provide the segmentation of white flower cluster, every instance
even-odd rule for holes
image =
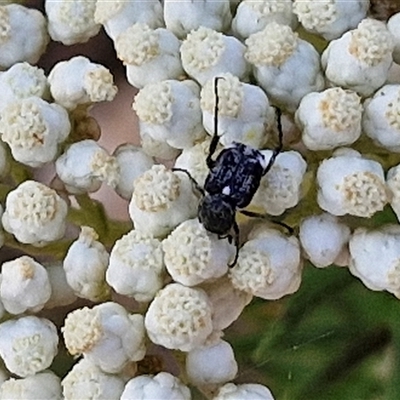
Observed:
[[[400,62],[400,12],[386,23],[368,17],[368,1],[324,1],[244,0],[236,7],[229,0],[163,0],[45,0],[45,13],[6,1],[0,8],[0,184],[0,246],[14,246],[28,254],[3,262],[0,279],[0,356],[11,376],[0,380],[0,398],[61,399],[91,398],[106,399],[191,399],[190,383],[213,399],[274,399],[270,389],[259,384],[232,384],[239,370],[232,346],[221,337],[254,297],[276,301],[299,290],[305,259],[319,269],[335,264],[347,268],[371,290],[385,290],[400,298],[400,226],[397,222],[375,229],[362,227],[365,221],[391,207],[400,222],[400,135],[400,77],[387,81],[393,64]],[[111,71],[81,55],[55,64],[47,75],[36,65],[50,39],[68,46],[89,41],[102,27],[111,39],[117,56],[125,64],[127,81],[138,90],[131,106],[137,115],[142,147],[123,142],[111,154],[85,131],[92,105],[114,99],[117,91]],[[206,195],[204,187],[214,159],[239,142],[259,150],[265,172],[248,209],[221,234],[208,231],[198,215]],[[101,206],[88,196],[99,189],[104,182],[126,201],[133,228],[108,220]],[[152,356],[152,344],[185,353],[178,377],[151,364],[150,373],[142,373]],[[57,352],[60,337],[71,356],[81,357],[61,381],[50,369]],[[60,336],[53,321],[31,314],[68,305]],[[52,167],[57,177],[48,185],[31,179],[42,168]],[[295,30],[298,26],[326,44],[321,54]],[[234,207],[234,185],[215,190]],[[238,173],[227,166],[224,178],[234,183]],[[352,232],[346,218],[361,223]],[[222,210],[213,223],[227,221]],[[276,147],[283,126],[284,144]],[[211,139],[218,133],[219,144]],[[207,158],[212,147],[213,159]]]

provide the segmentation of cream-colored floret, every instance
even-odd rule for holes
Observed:
[[[26,61],[32,64],[36,63],[44,52],[49,40],[46,25],[46,20],[42,13],[37,10],[16,4],[0,5],[0,69],[6,69],[18,62]]]
[[[64,378],[62,382],[63,395],[65,400],[75,400],[81,397],[83,388],[84,388],[85,397],[91,399],[100,398],[110,400],[119,400],[124,388],[125,383],[123,378],[114,374],[109,374],[104,372],[94,364],[86,358],[83,358],[77,362]]]
[[[148,309],[145,318],[145,325],[148,335],[152,342],[163,346],[170,349],[178,349],[182,351],[189,351],[204,344],[207,338],[212,333],[212,306],[204,291],[200,289],[190,288],[177,283],[173,283],[160,290]]]
[[[257,1],[251,0],[242,0],[239,4],[234,18],[232,22],[232,31],[239,37],[245,39],[252,34],[262,30],[270,23],[275,22],[284,25],[289,25],[293,30],[297,24],[296,16],[292,13],[292,2],[284,0],[261,0]]]
[[[76,56],[67,61],[62,61],[56,64],[50,72],[48,78],[51,93],[55,101],[69,110],[75,109],[78,105],[87,105],[97,102],[113,100],[117,92],[117,88],[113,82],[113,77],[109,70],[100,64],[92,63],[88,58],[81,56]]]
[[[48,17],[48,29],[52,40],[61,42],[65,45],[71,45],[88,41],[92,37],[98,34],[101,25],[95,22],[94,18],[94,14],[96,6],[96,2],[92,0],[46,0],[45,5],[45,10]]]
[[[163,15],[163,10],[159,0],[148,0],[144,1],[138,0],[133,0],[129,1],[123,0],[115,0],[111,1],[107,0],[98,0],[96,3],[95,18],[94,16],[95,22],[102,24],[107,34],[114,40],[124,31],[136,23],[141,23],[146,24],[153,29],[164,26]]]
[[[66,202],[52,189],[38,182],[32,181],[25,181],[14,190],[9,193],[6,200],[6,207],[2,219],[3,226],[6,231],[14,235],[18,241],[35,245],[42,245],[52,241],[60,239],[64,234],[68,208]]]
[[[297,110],[295,115],[295,119],[302,132],[302,139],[307,148],[314,150],[328,150],[337,147],[352,144],[358,139],[361,133],[361,122],[363,109],[360,97],[354,92],[337,87],[328,89],[320,93],[312,92],[303,97]]]
[[[34,167],[40,167],[54,160],[57,154],[58,149],[58,145],[66,139],[70,132],[71,126],[67,112],[64,108],[57,104],[50,104],[38,97],[34,96],[35,97],[23,98],[12,101],[1,113],[0,130],[2,140],[8,144],[11,150],[14,159],[24,164]]]
[[[111,302],[107,302],[96,306],[90,309],[86,307],[72,311],[66,316],[64,327],[61,329],[64,336],[65,344],[69,352],[73,355],[78,355],[82,354],[105,372],[112,373],[117,373],[121,371],[128,362],[137,361],[141,360],[145,354],[144,329],[143,316],[139,314],[129,314],[121,305]]]
[[[228,239],[219,239],[217,235],[208,232],[197,218],[189,220],[183,222],[161,243],[165,254],[165,262],[167,270],[174,280],[176,282],[189,286],[194,286],[208,279],[214,279],[224,275],[227,271],[229,262],[234,257],[235,249],[233,245],[229,244]]]
[[[369,218],[378,211],[381,211],[389,200],[388,191],[385,182],[383,168],[378,162],[364,158],[358,153],[354,151],[349,154],[334,153],[332,157],[323,161],[319,167],[317,174],[317,181],[319,186],[318,197],[318,203],[320,207],[334,215],[340,216],[347,214]]]
[[[202,27],[189,33],[187,37],[183,42],[181,46],[181,57],[183,67],[187,74],[197,81],[202,85],[208,80],[223,73],[229,72],[243,80],[248,79],[249,68],[244,58],[245,47],[239,40],[232,36],[227,36],[209,28]]]
[[[365,110],[363,116],[363,129],[366,134],[373,139],[376,144],[394,152],[400,152],[400,84],[393,84],[391,85],[386,85],[379,89],[372,98],[368,99],[364,104]]]
[[[24,316],[17,319],[12,319],[0,324],[0,355],[5,364],[6,368],[12,373],[22,377],[31,376],[48,368],[51,364],[58,351],[58,336],[56,326],[49,320],[32,316]]]
[[[271,392],[267,387],[260,384],[244,384],[236,385],[232,383],[228,383],[223,386],[219,388],[217,395],[212,399],[215,400],[275,400]]]
[[[10,314],[21,314],[25,312],[37,312],[41,310],[49,299],[51,294],[51,288],[48,274],[45,268],[29,256],[23,256],[10,261],[3,263],[2,270],[0,288],[0,297],[4,307]]]
[[[254,229],[249,238],[239,251],[238,263],[230,270],[230,276],[233,286],[240,290],[250,293],[255,296],[271,300],[278,299],[288,294],[294,293],[299,288],[301,281],[302,262],[300,256],[300,246],[298,240],[294,236],[288,237],[276,230],[263,227]]]
[[[164,270],[163,254],[160,240],[156,239],[151,235],[135,230],[133,230],[115,242],[111,252],[109,265],[106,274],[106,280],[114,289],[117,293],[134,298],[140,302],[147,302],[153,299],[156,293],[162,286],[162,281]]]

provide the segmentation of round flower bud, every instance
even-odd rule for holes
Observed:
[[[390,192],[390,197],[389,201],[392,208],[396,215],[398,220],[400,220],[400,164],[395,166],[388,170],[387,177],[387,186]]]
[[[229,30],[232,18],[230,8],[230,4],[229,0],[212,1],[208,0],[203,0],[194,2],[190,0],[185,0],[177,2],[174,0],[164,0],[164,16],[166,28],[182,39],[190,32],[201,27],[210,28],[216,31],[225,31]]]
[[[190,80],[182,81],[168,80],[145,86],[136,96],[132,107],[136,112],[139,119],[139,125],[141,136],[144,132],[156,140],[165,142],[170,146],[181,149],[191,147],[205,135],[204,129],[202,123],[199,96],[199,89],[196,83]]]
[[[70,45],[87,42],[92,37],[98,34],[101,25],[94,21],[94,15],[96,3],[91,0],[76,1],[64,0],[46,0],[45,5],[45,9],[48,19],[48,30],[52,40],[61,42],[65,45]]]
[[[388,20],[387,25],[387,27],[392,36],[394,43],[393,60],[398,64],[400,64],[400,12],[399,12],[395,14]]]
[[[302,247],[305,252],[308,259],[318,268],[323,268],[335,263],[341,262],[343,258],[347,258],[347,246],[350,235],[350,229],[344,224],[339,222],[338,218],[327,213],[317,215],[313,215],[302,220],[300,226],[299,237]]]
[[[320,58],[318,53],[311,44],[299,38],[288,25],[282,25],[272,22],[261,31],[253,34],[244,42],[248,46],[244,57],[253,67],[253,73],[258,83],[265,91],[272,102],[283,106],[293,113],[303,97],[308,93],[321,90],[324,86],[324,79],[320,70]]]
[[[238,78],[229,73],[225,73],[218,76],[224,78],[217,81],[218,89],[218,134],[220,137],[220,142],[223,146],[227,146],[235,142],[243,143],[256,148],[260,148],[264,146],[268,140],[268,136],[266,132],[275,122],[275,111],[269,104],[268,98],[262,89],[257,86],[240,82]],[[202,111],[204,128],[211,136],[214,134],[215,106],[216,99],[215,92],[215,78],[206,81],[200,93],[201,99],[200,104]]]
[[[5,309],[12,314],[20,314],[26,312],[36,312],[42,309],[45,303],[49,300],[51,293],[51,287],[47,271],[43,266],[28,256],[23,256],[10,261],[3,263],[2,268],[2,277],[0,285],[0,296]]]
[[[361,21],[356,29],[346,32],[343,36],[338,39],[331,41],[321,57],[322,66],[325,71],[325,75],[332,85],[341,87],[353,90],[363,96],[368,96],[385,83],[392,60],[392,54],[394,46],[391,36],[386,27],[385,23],[374,19],[365,19]]]
[[[134,181],[134,189],[131,201],[129,205],[129,213],[136,229],[146,233],[151,234],[156,237],[161,237],[166,235],[182,222],[190,218],[194,218],[197,214],[198,199],[193,192],[192,183],[186,174],[182,172],[173,172],[169,170],[163,165],[154,165],[151,169],[147,171]]]
[[[275,400],[270,390],[266,387],[260,384],[246,384],[236,385],[232,383],[227,383],[219,389],[218,393],[212,400]]]
[[[14,65],[6,71],[0,74],[0,90],[2,94],[0,97],[0,114],[3,110],[3,109],[13,101],[34,96],[45,98],[49,98],[49,86],[43,69],[33,66],[26,62],[21,62]]]
[[[6,69],[18,62],[26,61],[32,64],[36,63],[44,52],[49,40],[46,27],[46,20],[42,13],[32,8],[28,8],[17,4],[10,4],[8,5],[0,6],[0,23],[1,27],[0,42],[0,69]]]
[[[180,400],[190,400],[191,396],[189,388],[183,384],[182,384],[180,380],[167,372],[161,372],[154,376],[150,375],[144,375],[138,376],[128,381],[121,396],[121,400],[141,399],[142,400],[169,399]]]
[[[25,181],[14,190],[9,193],[6,200],[6,207],[2,219],[3,226],[6,231],[14,235],[18,241],[40,246],[59,239],[64,235],[66,224],[66,217],[68,209],[66,202],[52,189],[36,181]]]
[[[62,385],[64,400],[75,400],[82,397],[83,387],[86,398],[96,399],[119,400],[124,388],[124,381],[120,376],[109,374],[104,372],[94,364],[86,358],[83,358],[75,364],[65,377],[61,383]]]
[[[183,42],[180,49],[182,62],[183,67],[187,74],[203,85],[209,80],[223,73],[230,73],[242,80],[247,80],[250,70],[249,66],[244,58],[245,46],[236,38],[232,36],[226,36],[221,33],[206,27],[201,27],[198,29],[190,32],[187,37]]]
[[[177,283],[172,283],[159,291],[157,295],[148,308],[145,318],[145,325],[148,335],[152,342],[163,346],[170,349],[177,349],[183,351],[189,351],[204,344],[207,338],[211,333],[213,329],[212,324],[212,306],[207,296],[203,290],[199,289],[190,288]]]
[[[351,150],[346,152],[340,151],[335,152],[331,158],[326,159],[320,164],[317,174],[317,181],[319,186],[318,195],[318,204],[324,210],[334,215],[340,216],[347,214],[369,218],[378,211],[382,210],[388,201],[388,198],[383,169],[378,162],[364,158],[357,151]]]
[[[250,293],[255,296],[270,300],[278,299],[288,294],[291,294],[298,290],[301,282],[302,262],[300,255],[300,244],[295,236],[288,237],[276,230],[263,227],[260,229],[255,229],[240,250],[237,263],[230,271],[230,276],[233,286],[240,290]]]
[[[253,205],[260,208],[267,213],[271,215],[281,215],[285,210],[296,206],[302,197],[301,186],[307,167],[307,163],[297,151],[287,151],[279,154],[276,159],[273,165],[266,175],[261,179],[260,185],[251,203]],[[268,150],[262,150],[261,152],[267,162],[271,157],[274,151]]]
[[[63,400],[62,394],[60,378],[51,371],[44,371],[28,377],[20,379],[10,378],[1,384],[0,391],[0,400],[13,399],[36,400],[38,399],[45,400]]]
[[[103,182],[107,183],[110,187],[116,187],[119,175],[119,168],[115,157],[109,155],[108,152],[93,140],[83,140],[70,145],[67,149],[56,161],[55,165],[57,174],[70,193],[77,194],[88,192],[94,192],[98,190]]]
[[[234,18],[232,22],[232,30],[235,35],[236,36],[242,39],[246,39],[251,35],[264,29],[269,24],[273,22],[284,25],[289,25],[293,29],[295,29],[297,24],[297,19],[292,10],[292,2],[284,0],[261,0],[257,1],[251,0],[242,0],[239,4]]]
[[[106,274],[106,279],[109,285],[112,286],[117,293],[131,297],[140,302],[147,302],[153,299],[157,291],[162,287],[164,267],[163,254],[160,240],[156,239],[151,235],[135,230],[133,230],[115,242],[115,244],[111,251],[109,265]]]
[[[233,350],[231,346],[227,341],[219,340],[217,343],[197,348],[188,352],[186,359],[186,372],[191,383],[195,384],[197,386],[206,386],[222,384],[234,379],[238,370],[238,366],[234,356]]]
[[[110,294],[110,287],[106,284],[105,275],[109,260],[109,255],[103,244],[98,241],[98,235],[93,228],[86,226],[82,226],[79,237],[69,248],[66,256],[63,262],[63,266],[68,284],[77,296],[88,299],[94,302],[98,302],[109,298]]]
[[[109,70],[102,65],[90,62],[88,58],[81,56],[76,56],[67,61],[58,62],[51,70],[48,79],[50,86],[51,95],[57,103],[69,110],[73,110],[79,105],[89,105],[93,103],[113,100],[117,92],[117,88],[113,82],[113,77]]]
[[[361,280],[365,286],[372,290],[380,291],[385,290],[400,298],[400,227],[397,225],[388,225],[374,231],[369,231],[364,228],[358,228],[350,238],[349,247],[351,257],[349,265],[350,272]]]
[[[142,360],[145,354],[145,342],[143,316],[139,314],[130,314],[120,305],[116,303],[108,302],[96,306],[90,309],[86,307],[72,311],[66,317],[64,326],[62,330],[66,347],[71,355],[78,355],[82,354],[102,370],[109,373],[117,373],[121,371],[128,362]]]
[[[32,167],[40,167],[49,162],[53,161],[57,155],[58,145],[66,139],[70,132],[71,126],[67,111],[62,107],[57,104],[50,104],[40,98],[36,97],[23,98],[12,101],[2,110],[1,114],[0,127],[1,139],[9,145],[14,159],[22,163]]]
[[[148,84],[158,82],[169,79],[178,79],[184,75],[179,52],[180,42],[172,32],[163,28],[152,30],[146,24],[136,23],[119,35],[115,41],[115,46],[118,58],[121,59],[126,67],[126,72],[128,81],[133,87],[142,88]]]
[[[372,98],[365,101],[365,110],[363,116],[363,130],[377,145],[382,146],[391,151],[396,152],[400,152],[400,84],[394,84],[390,85],[386,85],[379,89]]]
[[[58,344],[58,335],[55,325],[50,321],[46,319],[33,316],[27,316],[16,319],[9,320],[0,324],[0,355],[9,371],[21,377],[33,375],[44,370],[50,366],[57,352]]]
[[[360,21],[366,16],[369,5],[369,1],[359,0],[352,1],[330,0],[322,2],[314,1],[308,1],[294,0],[293,7],[293,11],[297,16],[299,20],[305,29],[310,32],[315,33],[320,35],[329,41],[337,38],[350,29],[355,28]]]
[[[95,18],[95,22],[102,24],[106,32],[114,42],[120,34],[136,23],[141,23],[146,24],[152,29],[164,26],[163,15],[163,10],[159,0],[153,0],[139,1],[135,0],[131,1],[121,0],[97,0],[96,3]]]
[[[295,115],[296,122],[302,132],[302,139],[307,148],[311,150],[330,150],[341,146],[353,144],[360,137],[361,131],[361,121],[363,108],[360,97],[354,92],[337,87],[338,88],[331,88],[319,93],[315,92],[305,95],[302,99]]]
[[[210,279],[214,279],[220,277],[226,273],[228,269],[228,263],[233,260],[235,253],[235,246],[229,242],[227,238],[220,240],[217,235],[207,231],[197,218],[184,221],[162,242],[166,267],[173,280],[187,286],[193,286]]]
[[[153,157],[165,160],[172,160],[176,158],[180,154],[180,150],[170,146],[165,141],[159,140],[154,139],[146,130],[139,132],[141,140],[141,145],[144,152],[150,156]]]

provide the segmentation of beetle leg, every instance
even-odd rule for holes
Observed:
[[[212,157],[216,150],[219,141],[218,130],[218,105],[219,101],[218,90],[218,80],[220,79],[224,79],[221,77],[215,77],[214,84],[215,105],[214,112],[214,131],[212,139],[210,145],[209,149],[209,153],[206,159],[206,162],[209,169],[213,168],[215,164],[215,162],[212,158]]]
[[[236,250],[235,255],[235,257],[232,263],[227,266],[230,268],[231,268],[235,266],[237,262],[239,253],[239,227],[236,221],[235,220],[233,225],[234,233],[234,242]]]
[[[290,226],[280,221],[271,219],[268,215],[255,212],[246,210],[238,210],[240,213],[246,216],[255,218],[264,219],[272,223],[283,227],[288,230],[288,233],[292,235],[294,233],[294,229]]]
[[[187,170],[180,168],[172,168],[172,171],[175,172],[175,171],[179,172],[183,172],[188,176],[197,191],[198,190],[203,196],[205,195],[205,191],[204,190],[197,182]]]
[[[281,118],[281,114],[282,114],[281,110],[277,107],[276,108],[277,123],[278,131],[278,141],[279,139],[278,145],[273,151],[272,155],[266,167],[263,172],[264,176],[272,167],[274,163],[277,156],[281,153],[283,146],[283,132]]]

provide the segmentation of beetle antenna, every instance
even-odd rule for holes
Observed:
[[[282,152],[283,144],[283,132],[281,118],[282,112],[280,108],[276,107],[277,124],[278,132],[278,139],[279,141],[277,147],[273,150],[272,155],[266,167],[263,172],[264,176],[272,167],[274,163],[277,156]]]

